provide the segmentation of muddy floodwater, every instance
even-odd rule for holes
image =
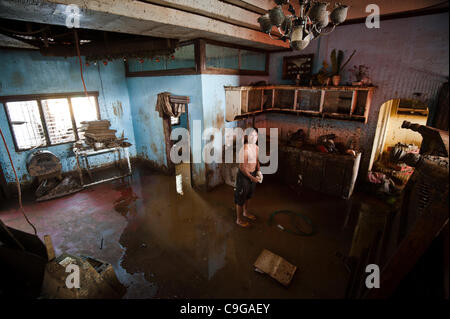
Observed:
[[[113,265],[118,278],[127,289],[126,298],[343,298],[349,274],[340,256],[347,255],[351,250],[352,240],[361,204],[357,194],[350,201],[306,191],[295,192],[268,175],[262,184],[257,185],[254,198],[249,203],[250,212],[258,217],[247,230],[236,225],[233,198],[233,187],[222,185],[208,192],[199,192],[190,187],[188,170],[181,167],[177,168],[177,177],[160,174],[142,167],[136,167],[131,179],[97,185],[70,196],[45,202],[37,203],[30,199],[26,200],[25,208],[30,218],[36,225],[40,237],[50,233],[57,253],[83,254],[107,261]],[[253,264],[264,249],[268,249],[298,267],[290,285],[286,288],[270,277],[255,271]],[[314,236],[298,236],[281,230],[276,224],[287,228],[294,227],[289,216],[277,215],[273,225],[268,225],[269,216],[277,210],[290,210],[307,216],[318,230]],[[0,217],[9,226],[28,231],[29,227],[12,204],[0,211]],[[297,226],[307,230],[309,225],[298,219]]]

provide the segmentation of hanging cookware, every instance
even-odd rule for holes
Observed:
[[[272,28],[271,18],[270,20],[269,14],[266,13],[258,18],[258,20],[257,20],[260,25],[260,30],[263,32],[269,34]]]
[[[277,6],[270,10],[269,9],[269,14],[270,20],[272,24],[278,27],[280,27],[283,22],[285,19],[286,18],[281,7],[282,6]]]
[[[336,25],[341,23],[345,21],[346,17],[347,17],[348,7],[347,5],[343,5],[339,3],[336,3],[334,8],[330,15],[330,20],[331,18],[332,23]]]
[[[327,12],[326,8],[327,10],[328,3],[324,2],[317,2],[313,4],[308,13],[309,18],[314,22],[316,22],[320,20],[321,18],[323,19],[324,12]]]

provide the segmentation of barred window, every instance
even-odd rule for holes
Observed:
[[[7,97],[0,97],[0,101],[4,104],[17,152],[34,148],[73,142],[83,137],[83,132],[79,131],[82,121],[100,120],[100,116],[98,108],[97,92],[91,92],[88,99],[83,93],[59,94],[50,94],[29,96]]]

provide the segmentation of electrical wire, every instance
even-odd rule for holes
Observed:
[[[0,134],[1,136],[7,152],[11,165],[14,173],[17,186],[19,206],[22,213],[25,219],[29,225],[33,228],[35,236],[36,234],[37,236],[37,231],[36,227],[32,224],[26,215],[25,211],[22,204],[22,196],[20,184],[11,156],[5,138],[1,129],[0,127]]]
[[[76,48],[77,54],[79,61],[80,69],[80,73],[81,79],[83,86],[85,94],[89,101],[90,101],[86,86],[83,75],[82,62],[80,51],[78,34],[76,29],[74,29],[74,33]]]

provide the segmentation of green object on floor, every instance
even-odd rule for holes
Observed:
[[[308,217],[298,213],[288,210],[279,210],[281,211],[276,211],[271,214],[268,221],[270,227],[273,223],[274,216],[278,214],[285,214],[291,216],[292,223],[294,226],[295,230],[285,228],[281,225],[277,225],[280,229],[284,231],[295,235],[302,236],[311,236],[317,233],[317,229],[316,228],[312,222]],[[310,225],[312,229],[311,232],[307,233],[303,231],[299,228],[295,222],[295,217],[299,217],[303,219],[306,223]]]

